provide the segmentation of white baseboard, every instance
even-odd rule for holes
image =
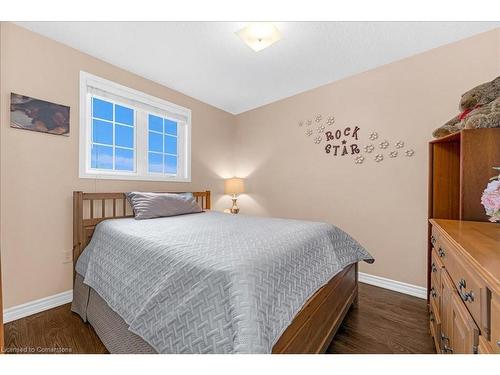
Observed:
[[[427,299],[427,289],[423,287],[394,280],[364,273],[360,272],[359,271],[358,276],[359,283],[360,282],[391,290],[424,299]]]
[[[72,302],[73,296],[73,290],[70,290],[54,295],[36,300],[23,304],[6,309],[3,312],[3,317],[4,323],[6,323],[26,317],[58,306]]]
[[[73,290],[69,290],[58,294],[33,301],[6,309],[3,312],[4,324],[13,321],[71,302],[73,298]],[[358,273],[359,281],[368,284],[391,290],[424,299],[427,299],[427,292],[426,288],[385,278],[360,272]]]

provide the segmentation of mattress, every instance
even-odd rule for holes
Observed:
[[[362,260],[373,261],[369,253],[347,234],[335,226],[324,223],[234,215],[212,212],[149,220],[119,219],[103,221],[97,226],[91,241],[78,260],[76,270],[83,278],[83,285],[88,286],[123,322],[130,332],[140,338],[154,351],[162,353],[270,353],[275,343],[308,299],[337,273],[348,265]]]

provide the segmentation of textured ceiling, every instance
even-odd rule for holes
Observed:
[[[234,114],[240,113],[289,96],[449,43],[498,27],[500,23],[475,22],[276,22],[284,38],[265,50],[254,52],[234,34],[247,24],[239,22],[17,22],[17,24],[144,77]]]

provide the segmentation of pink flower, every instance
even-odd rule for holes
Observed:
[[[489,192],[499,191],[500,189],[500,180],[494,180],[490,182],[489,182],[485,190],[484,189],[485,194],[486,192],[491,193]]]
[[[481,200],[481,202],[486,209],[489,210],[494,210],[492,211],[500,210],[500,191],[494,191],[496,192],[487,193],[483,193]]]
[[[500,222],[500,180],[494,180],[489,182],[481,197],[481,202],[485,209],[487,215],[490,216],[489,221],[494,222]]]

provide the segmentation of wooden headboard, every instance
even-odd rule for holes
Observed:
[[[124,193],[86,193],[79,191],[73,191],[73,266],[75,266],[80,255],[91,239],[97,224],[106,219],[133,217],[133,213]],[[211,209],[210,191],[204,191],[202,192],[193,192],[193,196],[203,209]]]

